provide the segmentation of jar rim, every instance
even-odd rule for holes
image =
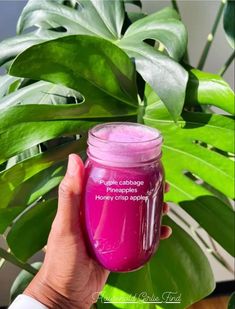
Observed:
[[[147,143],[160,140],[158,141],[160,142],[156,144],[158,144],[162,143],[163,138],[161,132],[158,130],[154,128],[147,126],[143,124],[131,122],[108,122],[106,123],[98,124],[91,129],[89,130],[89,134],[95,139],[101,142],[107,143],[124,144],[139,144]],[[110,140],[103,138],[99,137],[95,134],[95,130],[96,131],[103,127],[112,126],[116,126],[123,125],[130,125],[135,126],[142,127],[146,130],[147,128],[150,132],[151,131],[156,134],[156,137],[153,138],[140,141],[118,141]]]

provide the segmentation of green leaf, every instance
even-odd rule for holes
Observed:
[[[169,108],[170,111],[172,111],[174,119],[176,119],[182,109],[182,106],[184,102],[184,92],[183,94],[181,90],[181,94],[176,93],[176,105],[174,101],[172,103],[171,94],[169,96],[167,91],[162,86],[162,85],[158,87],[158,81],[161,80],[160,75],[162,78],[162,74],[156,74],[160,77],[159,78],[155,78],[152,82],[152,86],[158,90],[158,94],[159,94],[164,103],[166,103]],[[157,16],[158,16],[159,20],[166,18],[172,18],[178,23],[180,22],[176,20],[178,16],[176,12],[172,10],[171,11],[170,9],[159,12]],[[171,75],[172,75],[172,70],[167,70],[169,71],[164,70],[163,73],[166,75],[165,81],[172,80]],[[93,94],[93,98],[91,99],[95,98],[100,97],[100,92],[98,93],[94,93],[94,91],[87,91],[86,96]],[[148,76],[144,76],[144,79],[151,83],[150,79]],[[154,67],[151,62],[150,59],[148,62],[151,67]],[[158,69],[159,69],[158,73],[161,73],[161,68],[160,65]],[[170,85],[170,88],[175,89],[174,85]],[[143,45],[139,46],[134,47],[139,48],[141,51],[141,46],[145,46]],[[182,74],[180,74],[179,77],[181,79]],[[182,83],[182,81],[180,81],[180,86]],[[119,44],[124,44],[120,42],[119,42]],[[172,107],[173,103],[175,105]],[[179,71],[179,67],[178,70],[176,71]],[[173,70],[175,72],[174,68]],[[147,75],[147,73],[144,74]],[[167,76],[169,74],[170,76]],[[82,94],[85,95],[85,93]],[[81,91],[82,93],[82,88]],[[129,92],[131,91],[126,91]]]
[[[235,44],[234,45],[235,37],[235,2],[232,0],[228,0],[225,7],[224,12],[223,20],[223,24],[227,39],[232,48],[234,48]]]
[[[108,41],[94,37],[82,35],[64,37],[37,45],[28,49],[17,57],[10,69],[10,74],[13,75],[35,79],[41,79],[64,85],[70,88],[80,91],[85,98],[95,94],[102,95],[103,92],[119,100],[131,105],[137,105],[137,93],[135,81],[135,70],[133,65],[126,54],[120,49]]]
[[[140,44],[132,45],[125,45],[122,43],[121,45],[128,54],[129,56],[134,58],[137,70],[146,82],[150,84],[151,86],[161,99],[167,108],[174,120],[177,120],[182,111],[184,103],[185,97],[186,86],[188,78],[188,74],[181,65],[176,62],[170,58],[155,50],[150,46],[144,43]]]
[[[10,94],[18,89],[21,85],[23,79],[20,78],[20,79],[15,80],[9,87],[7,94]]]
[[[16,221],[7,235],[7,242],[13,254],[21,261],[25,261],[35,253],[44,247],[46,244],[51,225],[55,215],[57,207],[57,199],[53,199],[43,202],[37,203],[34,207],[30,209],[25,213]]]
[[[32,101],[38,104],[64,104],[74,102],[80,104],[76,106],[76,116],[78,113],[83,116],[83,118],[105,117],[114,116],[133,115],[137,113],[137,109],[118,101],[118,100],[112,98],[104,93],[98,93],[101,94],[93,98],[94,94],[89,94],[89,98],[84,99],[80,93],[76,91],[66,87],[59,85],[41,81],[32,84],[24,87],[18,90],[11,94],[6,96],[0,100],[0,110],[9,107],[21,104],[25,105],[26,104],[32,105]],[[33,108],[31,113],[34,113]]]
[[[17,29],[19,33],[31,26],[39,26],[38,30],[28,33],[19,35],[5,40],[0,43],[0,65],[1,65],[14,58],[26,49],[33,45],[46,41],[73,34],[83,34],[103,37],[110,40],[117,40],[120,36],[124,18],[124,9],[122,0],[108,1],[102,0],[94,2],[90,0],[85,0],[79,1],[78,10],[61,4],[61,1],[54,1],[44,0],[42,1],[32,0],[28,2],[23,11],[18,22]]]
[[[5,162],[9,158],[33,146],[48,140],[61,136],[65,136],[85,133],[91,127],[98,123],[97,121],[84,121],[72,120],[42,121],[38,121],[28,120],[27,122],[17,125],[17,129],[13,126],[7,130],[0,134],[1,150],[0,158],[0,162]]]
[[[67,34],[83,34],[103,37],[107,39],[114,40],[120,37],[122,26],[124,19],[124,9],[122,0],[108,1],[102,0],[98,1],[84,0],[78,0],[78,10],[68,7],[52,1],[46,0],[36,1],[38,0],[31,0],[25,7],[19,19],[17,27],[17,32],[20,33],[24,30],[32,26],[36,26],[41,28],[48,29],[62,27],[66,29]]]
[[[45,152],[32,157],[16,164],[10,168],[0,173],[0,191],[5,193],[1,198],[0,211],[2,207],[3,208],[11,206],[18,206],[20,205],[25,207],[25,204],[20,201],[30,199],[32,194],[37,190],[41,182],[46,184],[54,175],[52,171],[58,168],[58,163],[64,164],[63,160],[64,161],[70,153],[76,153],[80,152],[86,148],[86,138],[82,138],[77,141],[72,142],[61,145],[50,149]],[[49,171],[52,174],[48,175]],[[45,173],[41,172],[45,171]],[[49,182],[48,185],[49,188]]]
[[[30,104],[34,103],[41,104],[65,104],[71,101],[75,103],[83,101],[83,98],[79,92],[63,86],[41,81],[37,82],[19,89],[1,99],[0,100],[0,109],[20,104]]]
[[[235,293],[234,291],[230,297],[227,309],[234,309],[235,305]]]
[[[9,75],[5,75],[0,77],[0,98],[1,98],[8,94],[9,91],[12,84],[13,84],[19,80],[19,78],[10,76]]]
[[[182,22],[178,18],[178,14],[173,9],[169,8],[165,8],[165,9],[147,16],[136,21],[132,24],[130,26],[125,33],[123,38],[121,40],[126,44],[131,45],[131,43],[134,45],[141,43],[147,39],[153,39],[158,41],[162,43],[171,57],[178,60],[184,55],[186,49],[187,43],[187,33],[185,27]]]
[[[10,294],[10,299],[12,303],[16,297],[21,294],[23,294],[24,291],[29,284],[32,280],[34,276],[28,272],[24,270],[22,270],[18,275],[14,281],[11,287]],[[34,268],[39,270],[42,265],[42,263],[40,262],[36,262],[32,264],[31,264]]]
[[[62,163],[56,164],[40,172],[23,183],[15,190],[14,190],[12,198],[9,204],[9,207],[13,207],[17,205],[23,205],[26,207],[41,198],[47,193],[59,185],[65,174],[66,168],[66,164],[64,160]]]
[[[4,93],[5,98],[0,101],[0,163],[15,155],[28,155],[29,151],[40,143],[62,136],[79,134],[86,135],[89,128],[98,123],[105,121],[136,119],[137,109],[137,93],[135,83],[135,68],[125,54],[112,44],[117,44],[135,59],[139,73],[154,89],[146,99],[147,103],[158,94],[168,109],[167,111],[158,99],[147,106],[144,118],[145,123],[160,129],[164,136],[163,159],[166,169],[166,176],[173,187],[166,197],[180,205],[229,252],[234,253],[232,232],[234,225],[232,219],[234,215],[229,204],[220,197],[225,194],[233,198],[232,188],[233,184],[232,161],[226,152],[234,152],[232,131],[234,126],[233,118],[208,114],[183,112],[176,125],[169,116],[168,110],[176,121],[181,113],[184,102],[187,79],[187,72],[175,61],[142,42],[146,38],[152,38],[162,43],[172,58],[180,59],[185,42],[184,29],[175,11],[167,9],[138,21],[126,31],[125,39],[121,39],[124,18],[123,1],[80,1],[76,6],[76,0],[70,0],[67,8],[62,0],[29,1],[19,23],[19,31],[29,30],[32,25],[40,28],[31,34],[23,34],[0,44],[0,63],[13,59],[16,55],[32,45],[63,36],[67,37],[31,48],[18,57],[12,68],[13,73],[54,83],[39,82],[16,90],[18,84],[11,84]],[[15,223],[8,236],[8,241],[19,258],[26,259],[45,244],[56,207],[56,200],[47,200],[55,197],[53,188],[58,184],[64,172],[64,164],[65,152],[69,151],[69,144],[59,148],[53,148],[54,153],[46,159],[43,155],[49,155],[49,151],[20,162],[3,172],[0,179],[0,192],[5,192],[1,196],[0,213],[0,229],[4,230],[27,204],[36,203]],[[131,292],[146,290],[150,293],[161,293],[167,289],[179,290],[182,294],[182,308],[188,307],[192,303],[208,294],[213,289],[213,278],[206,258],[188,235],[176,225],[166,219],[165,223],[171,225],[174,230],[172,238],[161,243],[160,248],[153,260],[144,268],[131,274],[112,274],[108,286],[107,295],[125,295]],[[234,111],[231,106],[232,96],[225,82],[209,76],[216,85],[217,91],[213,92],[203,78],[199,88],[192,87],[190,103],[211,104],[230,112]],[[83,101],[78,104],[64,106],[70,88],[82,93]],[[123,308],[130,305],[116,304],[111,306]],[[75,38],[67,36],[71,34],[84,34]],[[173,308],[172,305],[161,304],[162,308]],[[151,304],[143,306],[143,309],[156,307]],[[109,42],[96,38],[98,36],[106,38]],[[46,202],[38,202],[41,195]],[[14,164],[15,157],[6,165]],[[73,147],[79,146],[79,142],[75,141]],[[63,104],[49,106],[46,104]],[[16,91],[10,96],[12,89]],[[4,204],[8,208],[1,208]]]
[[[66,34],[62,33],[58,33],[54,31],[40,30],[20,35],[4,40],[0,43],[0,65],[2,65],[16,57],[18,54],[22,52],[29,47],[36,44],[43,42],[43,41],[55,39],[64,35]]]
[[[227,82],[223,78],[218,75],[201,71],[196,69],[191,68],[189,74],[189,79],[187,89],[186,101],[188,105],[192,104],[211,105],[216,106],[232,114],[235,114],[235,106],[234,102],[235,98],[234,93]]]
[[[4,209],[0,208],[0,234],[3,234],[8,226],[12,223],[12,222],[21,212],[24,208],[22,207],[16,207],[12,208],[10,208]],[[0,192],[4,192],[4,193],[6,192],[2,191]],[[2,205],[2,204],[0,205],[1,207]]]
[[[16,124],[18,125],[33,121],[33,122],[50,121],[74,119],[94,119],[94,114],[86,108],[85,104],[66,104],[54,105],[44,104],[40,105],[36,104],[29,104],[25,105],[18,105],[11,107],[5,108],[1,110],[0,121],[0,133],[4,133],[7,129]],[[96,118],[101,118],[109,115],[105,113]],[[34,114],[33,119],[29,116]]]
[[[234,255],[234,243],[232,231],[234,227],[234,212],[229,205],[225,204],[219,197],[214,194],[216,190],[234,199],[234,176],[233,161],[228,157],[218,152],[217,149],[227,152],[234,153],[233,135],[234,133],[234,121],[229,117],[221,115],[184,112],[177,125],[173,122],[164,106],[151,90],[148,94],[146,91],[147,106],[144,118],[145,124],[152,126],[158,129],[162,132],[164,138],[163,153],[163,161],[166,172],[166,178],[171,186],[171,191],[167,194],[167,199],[178,204],[196,220],[213,238],[219,242],[221,246],[231,254]],[[192,174],[195,181],[188,176],[188,172]],[[206,143],[211,147],[204,147]],[[226,229],[222,228],[226,225]]]
[[[142,268],[136,271],[129,273],[124,273],[120,274],[116,273],[111,273],[105,286],[99,298],[97,305],[97,309],[114,308],[125,308],[136,309],[134,308],[143,309],[155,309],[156,305],[152,303],[142,303],[141,301],[145,294],[152,296],[154,295],[153,283],[152,283],[151,279],[149,263]]]
[[[164,223],[172,227],[173,233],[170,238],[161,242],[159,248],[154,256],[144,268],[134,272],[121,274],[115,273],[110,274],[107,284],[102,292],[103,299],[112,299],[117,301],[126,300],[139,301],[138,304],[113,304],[115,308],[144,308],[157,308],[157,304],[141,304],[141,300],[145,299],[162,302],[158,304],[161,308],[175,308],[180,309],[186,308],[193,303],[211,293],[215,286],[213,275],[210,265],[205,255],[195,241],[181,228],[169,218],[164,218]],[[175,305],[166,303],[167,292],[172,292],[174,296],[179,297],[179,304]],[[106,305],[101,300],[98,304],[98,308],[105,308],[110,305]]]
[[[15,156],[10,158],[7,162],[5,169],[9,169],[10,168],[19,162],[20,162],[28,158],[36,155],[40,153],[41,153],[40,145],[36,145],[20,153]]]
[[[126,108],[122,111],[118,110],[114,110],[114,114],[112,114],[98,106],[91,107],[86,109],[86,105],[75,104],[63,105],[48,105],[20,105],[2,110],[0,117],[0,140],[1,146],[0,163],[5,161],[9,158],[23,151],[41,143],[57,137],[79,134],[86,134],[88,129],[101,121],[105,121],[132,120],[136,118],[136,110]],[[96,118],[97,112],[100,113],[100,117]],[[115,112],[120,113],[115,115]]]

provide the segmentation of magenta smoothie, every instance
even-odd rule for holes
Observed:
[[[141,267],[147,262],[157,249],[160,237],[161,215],[163,200],[164,172],[160,161],[162,137],[157,130],[142,125],[130,123],[110,123],[97,126],[89,132],[88,145],[88,158],[85,168],[84,213],[85,227],[90,249],[93,256],[99,263],[107,269],[118,272],[130,271]]]

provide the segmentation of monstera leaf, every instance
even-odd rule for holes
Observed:
[[[235,106],[234,101],[235,99],[234,92],[226,81],[218,75],[206,72],[201,71],[193,68],[189,68],[189,78],[186,97],[186,105],[190,106],[198,104],[203,105],[210,105],[215,106],[231,114],[235,115]]]
[[[181,58],[186,48],[187,40],[187,33],[183,24],[179,19],[178,15],[173,9],[168,8],[135,22],[127,29],[126,33],[122,37],[122,30],[125,14],[124,6],[122,0],[112,1],[96,1],[88,0],[77,1],[78,5],[78,10],[53,1],[47,0],[40,1],[32,0],[28,2],[22,13],[17,26],[19,36],[3,41],[0,45],[0,64],[8,61],[27,48],[38,43],[73,34],[78,34],[95,36],[103,38],[117,44],[133,57],[128,51],[132,48],[137,51],[136,56],[140,58],[141,65],[137,65],[137,70],[142,76],[144,80],[155,86],[154,90],[158,91],[159,96],[166,105],[175,121],[180,114],[184,103],[187,80],[187,72],[175,62],[169,58],[164,62],[161,54],[154,50],[150,50],[153,56],[156,70],[151,79],[147,74],[143,74],[143,67],[152,67],[151,60],[146,52],[147,46],[142,41],[146,39],[153,39],[164,45],[170,56],[177,60]],[[39,28],[32,33],[21,34],[23,31],[33,25]],[[169,95],[165,88],[172,89]],[[176,78],[174,72],[180,73]],[[174,86],[172,86],[171,82],[174,82]],[[128,46],[127,50],[124,46]],[[164,88],[160,87],[164,84]],[[174,96],[174,103],[172,99]]]
[[[23,214],[20,220],[15,223],[10,231],[7,236],[7,241],[12,251],[19,259],[23,260],[27,259],[29,254],[32,255],[46,245],[48,235],[50,230],[50,226],[52,221],[55,216],[57,207],[57,199],[48,199],[47,201],[43,201],[39,203],[34,207],[27,211]],[[24,234],[27,230],[31,236],[27,238],[27,242],[16,241],[19,237],[19,236]],[[40,222],[41,229],[38,229],[38,222]]]
[[[133,106],[137,105],[137,90],[135,84],[135,72],[134,67],[127,55],[120,49],[108,41],[103,39],[84,35],[79,36],[70,36],[47,42],[31,47],[23,53],[19,55],[11,67],[10,72],[13,75],[19,75],[30,78],[37,79],[43,78],[44,80],[56,82],[62,79],[64,85],[73,89],[78,90],[87,98],[91,100],[96,100],[101,97],[103,100],[106,93],[112,98],[129,104]],[[29,63],[34,65],[29,67]],[[40,69],[35,70],[36,67]]]
[[[8,62],[14,58],[20,53],[24,50],[31,46],[47,40],[55,39],[56,38],[61,37],[61,34],[56,32],[44,30],[37,30],[31,33],[28,33],[11,38],[5,40],[0,43],[0,65],[6,64]]]
[[[103,37],[110,40],[120,38],[122,26],[124,19],[124,6],[123,1],[115,1],[111,3],[104,1],[78,0],[78,11],[71,8],[53,1],[45,0],[40,1],[34,0],[30,0],[24,9],[19,19],[17,26],[17,32],[19,33],[28,28],[35,25],[40,28],[44,28],[48,29],[62,27],[65,29],[68,34],[83,34]]]
[[[160,42],[165,46],[167,51],[171,57],[177,60],[181,59],[185,51],[185,47],[187,44],[187,33],[185,28],[183,24],[179,21],[179,17],[177,13],[173,9],[169,8],[165,8],[165,9],[142,18],[132,24],[127,30],[121,40],[121,44],[126,42],[127,45],[135,45],[140,43],[147,39],[152,39],[156,40]]]
[[[170,118],[169,114],[163,104],[151,89],[147,86],[146,91],[146,100],[147,106],[144,117],[145,124],[157,128],[162,132],[164,137],[163,154],[163,160],[166,172],[166,178],[171,187],[171,191],[168,196],[168,199],[178,204],[187,212],[219,243],[232,255],[234,255],[234,245],[233,236],[231,232],[234,228],[234,212],[230,206],[223,201],[209,188],[213,188],[234,200],[234,175],[233,162],[228,156],[221,154],[218,150],[231,153],[234,153],[234,145],[233,141],[234,127],[234,120],[228,116],[209,114],[184,112],[176,125]],[[189,173],[193,175],[193,180]],[[223,226],[227,227],[225,230]]]
[[[84,100],[82,96],[79,92],[66,87],[46,82],[40,81],[26,86],[16,90],[8,95],[4,96],[0,101],[0,109],[2,109],[20,104],[32,104],[32,102],[36,102],[38,104],[64,104],[73,102],[74,103],[79,103]]]
[[[232,219],[234,214],[228,200],[234,198],[233,184],[233,136],[234,122],[232,116],[192,111],[196,107],[200,111],[203,104],[215,106],[230,114],[234,114],[234,93],[226,82],[217,75],[200,71],[180,63],[185,52],[187,41],[187,33],[177,13],[169,7],[148,16],[141,11],[133,15],[125,10],[125,4],[134,4],[140,6],[140,1],[70,0],[43,1],[29,0],[17,25],[18,35],[0,43],[0,63],[9,66],[9,75],[0,78],[0,190],[1,194],[0,215],[0,234],[4,233],[11,253],[24,262],[45,245],[57,205],[57,187],[65,172],[67,155],[73,151],[83,156],[86,148],[87,131],[97,123],[115,121],[139,121],[160,130],[164,136],[163,157],[167,180],[171,185],[171,191],[166,196],[166,200],[173,201],[186,212],[228,252],[234,256],[233,234],[234,224]],[[180,296],[174,308],[185,308],[210,293],[214,287],[213,275],[206,257],[190,235],[169,218],[164,218],[164,223],[171,225],[174,231],[172,238],[161,243],[156,256],[141,270],[128,274],[112,274],[97,304],[98,308],[173,308],[171,304],[167,304],[164,292],[170,291]],[[114,302],[119,298],[130,299],[134,294],[137,304]],[[143,304],[144,291],[158,303]],[[143,100],[142,89],[147,81]],[[30,33],[32,25],[38,28]]]

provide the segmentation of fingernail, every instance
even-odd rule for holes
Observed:
[[[169,238],[172,234],[172,228],[170,227],[168,227],[168,236]]]
[[[75,156],[77,155],[73,154],[70,154],[69,156],[67,170],[67,174],[72,177],[76,175],[78,173],[79,167],[78,163]]]

